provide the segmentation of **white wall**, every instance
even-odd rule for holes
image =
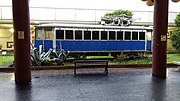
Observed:
[[[13,46],[12,48],[8,48],[7,45],[7,43],[9,43],[9,45],[12,44],[8,42],[10,42],[14,43],[13,42],[13,33],[8,30],[10,29],[2,29],[1,27],[0,32],[0,42],[1,50],[13,50]]]

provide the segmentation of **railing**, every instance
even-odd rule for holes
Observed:
[[[36,23],[49,22],[53,22],[74,23],[97,23],[105,13],[115,11],[112,9],[95,9],[77,8],[62,8],[44,7],[30,7],[30,17],[31,23]],[[136,23],[152,25],[153,19],[153,11],[132,11],[133,13],[133,18],[135,19],[134,23]],[[0,23],[8,21],[12,22],[12,6],[0,6]],[[179,12],[169,12],[169,24],[173,24],[176,16]]]

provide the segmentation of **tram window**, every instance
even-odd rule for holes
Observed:
[[[56,30],[56,39],[64,39],[64,30]]]
[[[78,30],[76,30],[75,33],[75,40],[82,40],[82,31]]]
[[[139,40],[145,40],[145,32],[139,32]]]
[[[99,40],[99,31],[92,31],[92,39],[95,40]]]
[[[138,32],[132,32],[132,40],[138,40]]]
[[[44,39],[44,34],[42,29],[36,29],[35,32],[35,39]]]
[[[125,40],[131,40],[131,32],[129,31],[125,31]]]
[[[101,40],[107,40],[107,31],[101,31]]]
[[[117,31],[117,40],[123,40],[123,31]]]
[[[53,33],[52,28],[47,28],[43,29],[45,30],[45,39],[53,39]]]
[[[84,40],[91,40],[91,31],[84,31]]]
[[[73,39],[73,30],[65,30],[66,38],[67,39]]]
[[[109,31],[109,40],[115,40],[115,31]]]

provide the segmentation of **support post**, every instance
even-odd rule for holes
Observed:
[[[167,64],[166,66],[167,58],[167,52],[166,54],[167,48],[167,38],[168,22],[168,8],[169,0],[154,0],[154,22],[153,29],[154,27],[153,34],[153,45],[152,68],[152,75],[156,77],[162,78],[166,78],[166,74]]]
[[[15,80],[16,84],[26,84],[30,82],[31,82],[31,67],[30,50],[30,29],[29,12],[29,0],[12,0],[13,18],[14,36],[14,61],[15,71],[14,69],[15,76]]]

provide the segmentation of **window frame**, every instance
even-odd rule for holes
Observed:
[[[124,31],[124,40],[132,40],[132,31],[131,30],[128,30]],[[127,39],[126,38],[126,32],[130,32],[130,33],[129,37],[131,38]]]
[[[84,30],[83,32],[84,36],[83,40],[88,40],[92,40],[92,31],[90,30]],[[86,39],[85,38],[85,36],[86,32],[85,34],[86,31],[91,33],[87,33],[90,34],[90,38]]]
[[[76,30],[75,28],[74,33],[74,39],[77,40],[83,40],[83,31],[81,30]],[[76,39],[76,34],[79,34],[75,32],[81,32],[81,38]]]
[[[55,29],[56,36],[56,40],[65,40],[65,30],[63,29],[57,29],[56,31]],[[61,38],[57,39],[57,33],[56,32],[57,30],[62,31],[63,31],[63,39],[59,39]]]
[[[100,32],[100,40],[104,40],[108,40],[108,31],[103,30],[101,31]],[[102,39],[102,32],[107,32],[106,33],[106,38],[105,37]],[[104,34],[105,34],[105,33],[104,33]]]
[[[107,31],[109,32],[108,36],[109,38],[108,40],[111,40],[111,41],[116,40],[116,36],[117,32],[118,31],[112,30]],[[110,32],[114,32],[114,38],[112,39],[110,39],[110,33]]]
[[[122,33],[122,38],[121,40],[124,40],[124,31],[121,30],[116,32],[117,38],[117,40],[121,41],[119,40],[121,39],[118,39],[118,32],[123,32]],[[120,33],[120,34],[121,34],[121,33]]]
[[[92,34],[92,40],[100,40],[100,31],[99,30],[92,30],[91,33]],[[94,33],[93,32],[98,32],[98,35],[96,35],[96,37],[98,36],[98,38],[96,39],[93,38],[93,35]],[[97,34],[97,33],[96,33]]]
[[[146,32],[144,31],[139,31],[139,40],[143,41],[146,40]],[[144,33],[144,38],[142,39],[140,39],[140,33]]]
[[[132,38],[130,39],[135,40],[139,40],[139,32],[137,31],[132,31],[131,34],[132,34]],[[134,39],[133,38],[133,33],[136,32],[137,36],[136,37],[138,38]]]
[[[63,39],[68,40],[74,40],[74,30],[72,29],[67,29],[63,30],[65,31],[65,38]],[[66,31],[72,31],[72,32],[71,35],[72,33],[72,38],[67,38],[67,34]]]

